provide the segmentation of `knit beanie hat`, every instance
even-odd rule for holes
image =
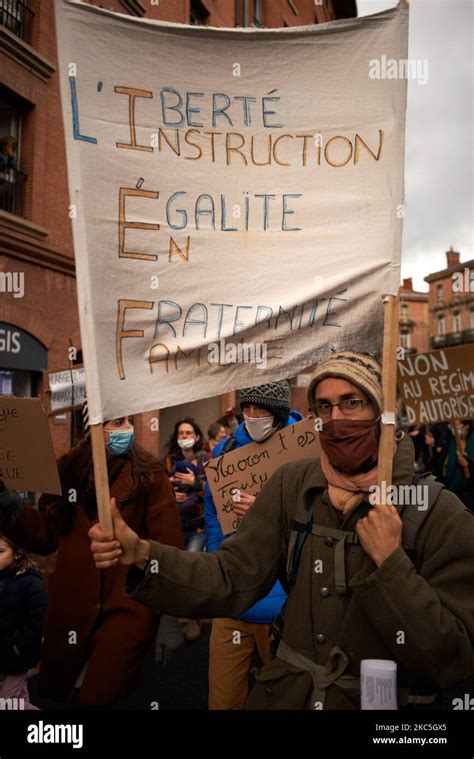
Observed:
[[[279,420],[286,421],[289,415],[291,408],[291,393],[289,383],[285,380],[279,381],[244,389],[240,391],[240,407],[242,411],[244,405],[250,404],[259,405],[266,409]]]
[[[371,400],[378,415],[382,414],[382,367],[370,354],[348,351],[340,351],[319,365],[314,374],[310,383],[307,396],[310,409],[315,413],[315,388],[325,378],[332,377],[344,379],[360,388]]]

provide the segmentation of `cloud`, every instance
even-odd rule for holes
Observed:
[[[422,278],[431,272],[446,268],[445,252],[451,245],[461,253],[461,261],[474,257],[473,221],[472,212],[474,193],[472,152],[473,116],[473,76],[472,72],[473,50],[472,31],[473,3],[469,0],[410,0],[410,13],[409,58],[428,60],[429,83],[422,85],[411,79],[408,83],[408,96],[405,169],[407,206],[405,219],[402,258],[402,276],[413,276],[416,288],[428,289]],[[377,13],[392,7],[397,3],[384,0],[357,0],[359,16]]]

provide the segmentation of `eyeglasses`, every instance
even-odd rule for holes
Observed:
[[[345,416],[354,416],[362,412],[365,407],[370,404],[369,400],[358,398],[345,398],[338,403],[332,404],[328,401],[324,400],[316,400],[314,404],[314,411],[316,412],[316,416],[324,420],[330,419],[332,415],[332,409],[337,406]]]

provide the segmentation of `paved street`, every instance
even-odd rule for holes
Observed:
[[[154,662],[154,646],[149,652],[144,662],[136,688],[119,708],[132,709],[150,709],[153,702],[157,702],[160,710],[180,709],[207,710],[208,666],[210,623],[205,623],[202,627],[203,634],[199,640],[191,643],[186,642],[167,667],[164,668]],[[32,702],[45,709],[67,709],[71,707],[44,700],[39,700],[37,696],[38,676],[36,675],[29,680],[29,686]]]
[[[150,708],[151,702],[158,702],[159,710],[180,709],[202,710],[207,709],[208,666],[209,640],[211,625],[208,623],[203,625],[203,634],[198,641],[185,643],[168,667],[164,668],[154,663],[152,650],[145,661],[142,670],[140,679],[135,692],[125,701],[124,708]]]

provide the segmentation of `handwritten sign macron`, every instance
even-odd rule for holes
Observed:
[[[23,491],[29,490],[42,493],[61,494],[61,488],[54,451],[46,415],[38,398],[18,398],[11,396],[0,396],[0,478],[8,489]]]
[[[206,468],[207,481],[209,485],[223,533],[228,534],[236,530],[240,521],[233,509],[233,496],[237,490],[256,496],[274,472],[283,465],[301,459],[320,457],[321,451],[318,434],[315,430],[314,419],[308,418],[280,430],[262,443],[252,443],[210,460]]]

